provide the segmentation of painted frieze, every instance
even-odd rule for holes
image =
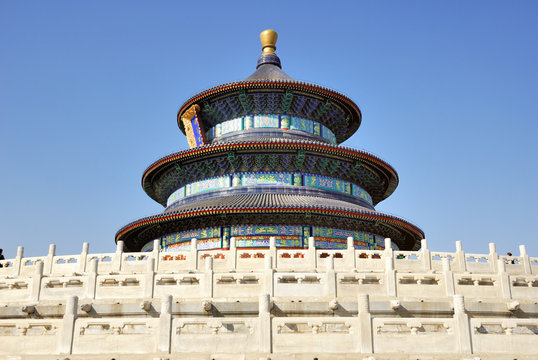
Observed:
[[[295,130],[302,131],[309,133],[313,133],[313,123],[311,120],[294,117],[292,117],[291,128],[291,130]]]
[[[279,128],[279,116],[277,115],[255,115],[254,118],[254,127],[257,128]]]
[[[317,135],[323,138],[333,144],[337,143],[335,134],[327,127],[317,122],[303,118],[299,118],[287,115],[250,115],[239,118],[232,119],[218,124],[208,130],[205,134],[207,141],[212,141],[223,135],[237,131],[247,130],[254,128],[279,128],[285,130],[291,130],[302,131],[311,134]]]
[[[279,172],[280,173],[247,173],[242,175],[242,186],[263,185],[292,185],[292,174]]]
[[[279,186],[303,186],[328,190],[339,192],[351,195],[364,200],[370,204],[373,204],[371,196],[363,189],[359,186],[343,180],[319,175],[284,172],[255,172],[250,173],[235,173],[235,174],[206,179],[188,184],[172,193],[167,200],[167,207],[175,202],[184,198],[184,197],[208,191],[222,189],[231,187],[250,186],[262,186],[266,185]]]
[[[353,237],[355,249],[384,249],[384,240],[382,236],[366,232],[314,226],[260,225],[240,225],[228,227],[213,227],[175,233],[160,238],[161,250],[166,251],[189,251],[193,237],[197,239],[197,250],[205,250],[223,248],[228,248],[230,236],[236,238],[236,248],[246,248],[269,247],[269,237],[275,237],[276,246],[280,248],[307,248],[310,236],[315,238],[317,248],[328,249],[345,249],[347,245],[347,237]],[[151,251],[153,247],[153,242],[148,242],[141,251]]]

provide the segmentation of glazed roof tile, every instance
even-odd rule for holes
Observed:
[[[171,164],[184,161],[188,161],[199,158],[200,159],[213,154],[224,153],[228,151],[239,151],[264,152],[268,150],[305,150],[314,152],[322,155],[339,156],[354,161],[358,160],[375,166],[382,171],[389,180],[381,197],[373,195],[376,203],[388,197],[396,188],[399,182],[398,175],[394,168],[377,156],[362,150],[358,150],[342,146],[330,144],[325,142],[305,139],[267,138],[260,138],[256,139],[235,140],[223,142],[216,141],[210,144],[195,148],[183,150],[166,156],[152,163],[144,172],[142,178],[142,186],[147,194],[156,201],[162,204],[166,203],[166,198],[161,198],[156,194],[153,184],[156,175],[158,177],[164,173],[160,172]]]
[[[288,75],[283,71],[282,71],[280,67],[272,63],[264,63],[259,66],[255,72],[244,80],[242,81],[261,80],[271,80],[292,81],[296,81]]]
[[[398,175],[395,169],[389,164],[374,154],[361,150],[339,145],[336,145],[320,141],[301,139],[273,138],[259,138],[255,140],[250,139],[246,140],[236,140],[221,142],[217,140],[212,143],[197,147],[176,152],[165,156],[157,160],[147,167],[143,174],[142,183],[150,172],[163,163],[183,157],[188,157],[197,153],[213,150],[217,150],[223,147],[239,147],[243,145],[260,144],[273,144],[277,145],[282,144],[313,146],[320,148],[325,148],[346,154],[350,154],[362,155],[381,165],[393,174],[398,181]]]
[[[144,231],[160,224],[178,221],[192,217],[207,216],[212,216],[220,214],[248,213],[315,213],[354,218],[382,223],[387,226],[396,228],[412,236],[416,249],[424,235],[422,230],[410,222],[396,216],[373,211],[359,205],[339,200],[323,198],[313,196],[267,193],[257,193],[225,196],[206,199],[193,203],[188,203],[166,212],[137,220],[128,224],[118,231],[116,235],[116,240],[130,239],[130,232]]]
[[[201,105],[224,98],[228,99],[226,103],[229,108],[230,101],[238,106],[243,100],[238,96],[241,91],[243,97],[247,96],[247,92],[256,93],[260,91],[265,93],[270,92],[281,95],[285,92],[307,95],[313,101],[319,101],[323,99],[320,104],[332,106],[333,111],[342,112],[342,117],[337,125],[331,125],[336,129],[332,129],[337,138],[338,142],[343,142],[353,134],[359,127],[363,116],[358,106],[348,97],[341,93],[322,86],[293,79],[281,69],[280,59],[274,54],[269,55],[264,54],[258,59],[257,70],[244,80],[231,82],[212,87],[191,97],[181,106],[177,116],[177,123],[181,131],[185,133],[181,117],[186,110],[195,104]],[[233,114],[235,118],[240,115],[264,114],[271,111],[272,107],[264,108],[253,112],[248,107],[240,106]],[[223,119],[210,120],[201,116],[201,120],[208,126],[214,125],[214,121],[219,122]],[[288,106],[281,109],[276,113],[294,113]],[[321,122],[328,118],[316,119]],[[224,111],[229,116],[230,112]],[[323,114],[327,115],[324,109]]]
[[[274,91],[275,94],[287,91],[291,91],[295,94],[307,94],[314,99],[323,99],[322,104],[325,101],[331,101],[339,105],[335,108],[345,109],[345,114],[349,116],[349,123],[340,126],[347,126],[337,138],[338,142],[342,142],[349,138],[360,126],[362,119],[362,115],[360,109],[350,98],[343,94],[328,88],[315,84],[299,81],[287,79],[273,78],[275,79],[249,79],[227,83],[213,87],[195,95],[190,98],[181,106],[177,116],[177,124],[181,131],[185,133],[181,117],[186,110],[195,104],[200,105],[218,98],[220,99],[238,96],[240,91],[253,92],[260,92]],[[241,115],[250,115],[247,111]],[[332,129],[336,134],[338,129]]]
[[[329,209],[349,211],[357,211],[370,210],[362,206],[336,199],[329,199],[324,197],[294,194],[274,193],[252,193],[250,194],[241,194],[222,197],[218,197],[201,200],[195,203],[188,203],[174,209],[173,211],[178,212],[185,210],[193,211],[202,210],[207,210],[223,208],[247,208],[258,207],[279,209],[280,208],[313,207],[323,209]]]

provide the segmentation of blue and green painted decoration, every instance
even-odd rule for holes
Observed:
[[[214,227],[176,233],[160,237],[161,251],[186,251],[190,250],[191,239],[197,238],[197,250],[204,250],[224,248],[228,248],[230,238],[235,236],[237,248],[256,248],[269,246],[269,238],[274,236],[276,240],[276,246],[280,248],[308,248],[308,237],[314,236],[316,243],[316,248],[327,249],[345,249],[347,245],[347,237],[353,237],[355,249],[384,249],[384,237],[373,233],[314,226],[256,225],[241,225],[243,226]],[[150,242],[143,247],[141,251],[151,251],[154,243]]]
[[[170,195],[167,201],[167,207],[184,197],[208,191],[232,187],[262,185],[283,186],[303,186],[328,190],[348,194],[364,200],[371,205],[373,204],[371,196],[361,187],[350,182],[330,177],[318,175],[286,172],[251,172],[247,173],[236,173],[236,174],[205,179],[188,184],[178,189]]]
[[[237,118],[220,123],[209,129],[206,133],[206,137],[208,141],[212,141],[223,135],[237,131],[241,131],[256,128],[279,128],[285,130],[293,130],[300,131],[319,136],[323,138],[332,144],[337,144],[335,135],[330,129],[316,121],[285,115],[250,115]]]

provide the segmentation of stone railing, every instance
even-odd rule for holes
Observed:
[[[275,247],[275,241],[272,237],[269,248],[249,249],[237,249],[232,237],[230,248],[204,251],[197,250],[196,239],[192,240],[191,251],[160,252],[157,246],[153,252],[135,253],[123,252],[123,245],[120,241],[115,253],[89,254],[87,242],[79,255],[55,256],[55,245],[50,245],[48,256],[24,258],[21,246],[15,258],[1,261],[0,276],[0,302],[49,300],[71,296],[93,299],[116,298],[151,298],[167,294],[183,298],[222,297],[255,297],[264,292],[273,296],[298,296],[354,297],[358,293],[373,293],[386,296],[403,296],[438,297],[460,294],[467,297],[486,298],[517,298],[538,299],[538,258],[529,257],[524,246],[520,247],[520,256],[498,256],[494,244],[490,244],[489,254],[465,254],[457,241],[455,252],[433,252],[428,249],[426,240],[422,240],[422,249],[418,251],[392,251],[389,238],[385,240],[389,247],[385,250],[358,250],[351,248],[352,238],[348,239],[349,249],[341,250],[317,249],[313,247],[302,249],[280,249]],[[310,244],[316,244],[311,238]]]
[[[15,258],[1,261],[0,280],[0,358],[21,359],[64,359],[63,355],[104,360],[114,358],[144,359],[217,358],[221,359],[252,358],[288,359],[293,353],[299,358],[338,358],[352,354],[379,354],[384,359],[400,358],[401,353],[423,355],[433,359],[459,359],[478,354],[483,360],[493,356],[527,359],[538,357],[538,258],[529,258],[523,245],[518,257],[499,256],[491,243],[488,254],[465,254],[457,241],[455,252],[431,252],[423,239],[421,251],[393,251],[387,238],[388,250],[353,250],[351,238],[345,250],[307,249],[278,249],[273,238],[268,248],[252,249],[237,249],[233,238],[229,249],[199,251],[193,238],[190,251],[166,252],[126,253],[120,241],[114,253],[90,254],[86,243],[79,255],[57,256],[52,244],[47,256],[25,258],[21,247]]]

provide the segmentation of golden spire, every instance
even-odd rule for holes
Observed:
[[[269,29],[265,30],[260,33],[260,38],[262,45],[263,56],[264,55],[275,55],[276,45],[276,43],[278,36],[276,31]]]

